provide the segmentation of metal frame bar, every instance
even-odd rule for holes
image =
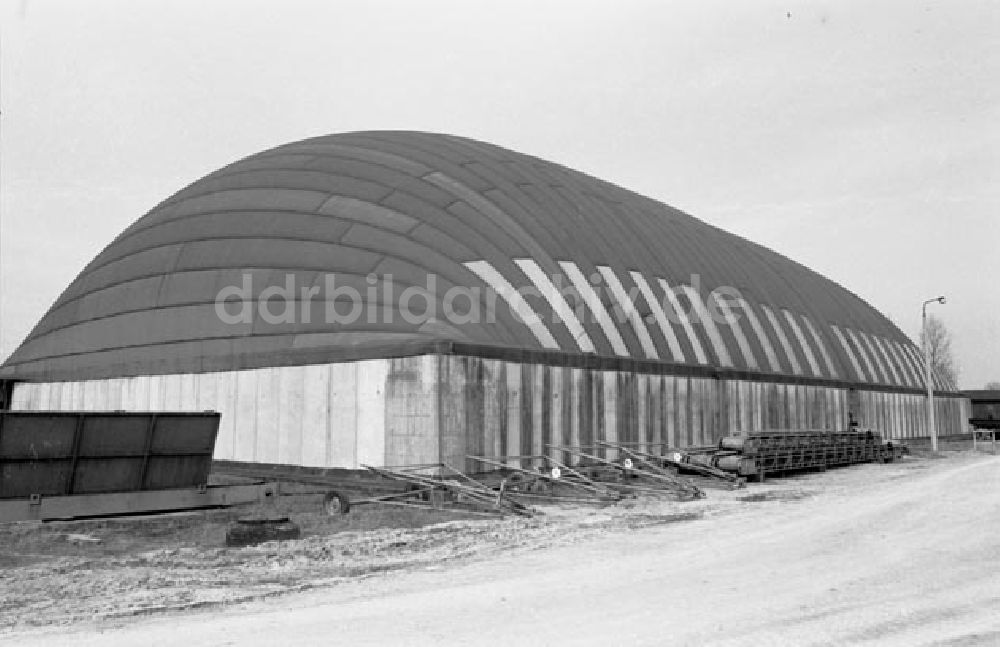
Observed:
[[[42,497],[0,500],[0,522],[65,520],[86,517],[95,517],[231,506],[246,503],[262,502],[277,496],[279,492],[279,484],[272,482],[264,483],[169,490],[152,490],[131,492]]]
[[[147,428],[147,435],[143,457],[143,461],[138,478],[137,489],[141,490],[145,487],[148,468],[150,461],[154,435],[155,433],[158,414],[154,413],[150,419]]]
[[[635,466],[630,468],[614,461],[580,451],[574,448],[549,444],[547,447],[594,461],[598,463],[618,470],[625,476],[631,475],[650,480],[658,484],[660,488],[647,488],[640,486],[616,483],[612,486],[616,488],[623,487],[634,490],[651,490],[668,488],[698,498],[704,497],[704,493],[697,486],[674,475],[657,473],[641,467]]]
[[[561,478],[555,478],[549,474],[534,471],[520,467],[513,467],[502,462],[474,455],[467,455],[465,458],[527,476],[554,484],[560,484],[585,491],[596,497],[602,497],[617,500],[614,493],[570,466],[544,455],[531,455],[514,457],[510,456],[500,457],[510,459],[535,458],[546,461],[580,480],[578,481]],[[530,495],[526,493],[514,491],[511,496],[531,496],[539,498],[563,499],[557,495]]]
[[[76,424],[74,432],[72,451],[70,458],[71,460],[71,465],[65,488],[65,495],[69,496],[74,494],[77,468],[79,463],[79,452],[85,418],[84,414],[76,414]]]

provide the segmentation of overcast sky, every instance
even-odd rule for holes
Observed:
[[[788,255],[859,294],[916,339],[922,301],[945,293],[949,303],[933,308],[951,330],[963,388],[978,388],[1000,377],[1000,6],[996,1],[666,2],[491,2],[422,0],[393,2],[46,2],[1,0],[2,68],[0,154],[2,357],[10,353],[70,281],[116,234],[172,192],[230,161],[279,144],[319,134],[372,129],[418,129],[470,136],[567,165],[650,196]]]

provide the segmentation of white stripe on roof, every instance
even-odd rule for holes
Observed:
[[[846,339],[840,328],[834,324],[830,324],[830,327],[833,331],[846,355],[847,355],[858,380],[866,382],[870,381],[865,374],[861,367],[855,354]]]
[[[505,301],[514,313],[529,329],[543,348],[552,349],[560,349],[559,345],[541,319],[524,299],[498,271],[488,261],[474,261],[463,263],[467,268],[478,276]]]
[[[811,335],[816,345],[819,349],[825,365],[828,371],[829,376],[835,379],[839,379],[839,374],[826,347],[824,340],[809,318],[805,315],[800,315]]]
[[[922,384],[923,388],[926,388],[926,364],[922,350],[916,346],[911,346],[908,350],[918,365],[922,379]],[[931,380],[934,388],[938,388],[934,375],[933,366],[931,368]]]
[[[867,334],[860,330],[856,333],[863,343],[867,351],[873,359],[880,375],[881,375],[882,383],[887,384],[891,383],[889,372],[875,346],[870,338]]]
[[[733,367],[733,362],[728,351],[720,332],[702,300],[700,295],[693,287],[686,285],[679,285],[680,288],[687,296],[698,316],[698,319],[705,329],[721,365],[725,367]]]
[[[631,356],[617,328],[594,289],[574,262],[566,261],[560,261],[559,265],[567,275],[593,314],[616,354],[622,356]]]
[[[679,321],[689,340],[695,353],[698,363],[703,364],[709,364],[707,356],[691,324],[690,320],[669,284],[662,278],[657,279],[673,310],[675,316]]]
[[[868,355],[855,332],[850,327],[845,327],[847,334],[853,343],[858,354],[865,367],[868,374],[871,378],[871,382],[879,382],[879,377],[872,361]]]
[[[917,385],[922,388],[926,388],[926,382],[922,359],[922,354],[912,346],[907,344],[901,344],[900,349],[904,356],[908,361],[917,379]]]
[[[781,366],[774,348],[750,304],[741,298],[740,303],[743,312],[746,316],[754,333],[763,349],[772,371],[777,372],[781,372]]]
[[[887,338],[885,342],[895,362],[899,368],[900,373],[903,378],[907,386],[915,387],[919,384],[912,369],[907,361],[906,361],[900,348],[898,342]]]
[[[532,282],[553,309],[553,311],[566,326],[569,332],[582,352],[591,353],[595,352],[594,344],[573,310],[551,280],[533,259],[514,259],[515,263]]]
[[[895,384],[904,386],[905,382],[901,377],[901,373],[897,368],[894,359],[890,354],[886,347],[886,342],[881,338],[874,334],[870,334],[869,336],[885,360],[892,375]]]
[[[787,337],[777,318],[770,308],[762,304],[761,308],[772,327],[785,353],[794,374],[799,375],[803,374],[802,369]]]
[[[646,357],[650,359],[659,359],[659,355],[654,345],[644,322],[635,307],[633,302],[629,297],[620,281],[611,268],[606,266],[596,266],[610,289],[612,294],[630,322],[637,335]]]
[[[651,311],[665,339],[674,360],[678,362],[685,362],[686,360],[683,352],[672,326],[668,320],[664,311],[644,277],[639,272],[631,271],[630,275],[634,283],[638,287]]]
[[[751,369],[758,370],[759,366],[739,322],[738,316],[734,314],[726,298],[713,291],[710,296],[718,306],[726,320],[737,342],[739,348],[746,364]]]
[[[821,377],[822,373],[815,356],[806,338],[790,310],[782,309],[782,311],[805,356],[807,362],[814,376]]]

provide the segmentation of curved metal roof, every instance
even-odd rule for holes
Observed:
[[[199,180],[164,201],[125,230],[80,273],[4,365],[2,375],[28,379],[81,379],[125,375],[208,371],[416,352],[425,343],[452,342],[480,347],[573,354],[908,388],[921,386],[920,354],[900,330],[857,296],[794,261],[656,201],[560,165],[467,138],[432,133],[379,131],[330,135],[288,144],[242,159]],[[351,289],[360,295],[360,315],[351,318]],[[224,289],[232,299],[220,314],[217,299]],[[405,293],[410,308],[404,318],[399,302]],[[296,301],[277,300],[290,287]],[[480,307],[479,318],[469,312],[472,301]],[[247,296],[246,311],[235,300]]]

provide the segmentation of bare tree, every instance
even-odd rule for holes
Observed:
[[[932,314],[927,314],[927,320],[926,331],[921,330],[921,343],[923,348],[925,333],[929,342],[931,366],[938,376],[954,388],[957,388],[958,380],[958,371],[953,358],[951,346],[951,334],[942,320]]]

